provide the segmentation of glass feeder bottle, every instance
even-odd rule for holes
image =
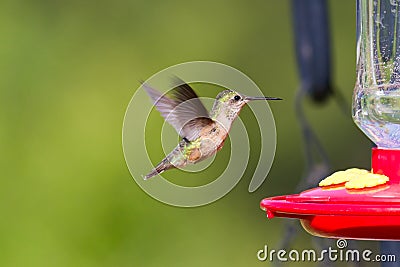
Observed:
[[[400,0],[357,0],[357,78],[353,98],[353,108],[352,112],[353,118],[358,127],[377,145],[378,149],[400,150]]]

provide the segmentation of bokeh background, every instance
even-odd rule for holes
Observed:
[[[266,244],[273,249],[283,236],[283,219],[268,220],[259,207],[260,199],[269,196],[293,193],[297,183],[305,170],[300,129],[293,108],[295,93],[299,82],[295,63],[289,1],[102,1],[38,1],[5,0],[0,3],[0,144],[1,170],[0,199],[0,266],[267,266],[270,262],[258,262],[255,253]],[[138,82],[169,66],[191,60],[207,60],[219,62],[235,67],[253,79],[266,95],[279,96],[286,100],[271,106],[275,117],[278,138],[275,161],[266,181],[259,190],[251,194],[247,190],[252,172],[247,172],[236,188],[219,201],[203,207],[187,209],[168,206],[149,197],[136,184],[130,175],[124,160],[121,141],[122,124],[126,107],[139,86]],[[310,102],[306,104],[306,112],[318,136],[327,150],[334,168],[369,167],[370,143],[352,122],[350,108],[345,115],[333,100],[322,106],[315,106]],[[334,77],[334,84],[350,104],[355,80],[355,1],[331,1],[330,7]],[[312,248],[312,240],[308,234],[301,232],[292,248]],[[241,114],[243,120],[252,116],[247,107]],[[375,247],[376,243],[363,241],[362,246]],[[188,176],[184,173],[176,172],[179,180]],[[309,263],[291,263],[295,266],[309,266]],[[252,158],[249,166],[255,166],[257,159]],[[219,174],[218,164],[211,169]]]

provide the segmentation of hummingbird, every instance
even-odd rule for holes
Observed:
[[[221,92],[217,95],[212,108],[209,113],[192,88],[186,83],[175,76],[178,85],[165,95],[142,82],[142,86],[150,97],[154,105],[168,123],[172,125],[178,133],[182,139],[176,147],[149,173],[142,177],[146,180],[167,170],[174,168],[181,168],[189,164],[194,164],[212,156],[222,148],[231,128],[232,123],[238,116],[243,107],[249,102],[255,100],[283,100],[277,97],[255,96],[247,96],[228,89]]]

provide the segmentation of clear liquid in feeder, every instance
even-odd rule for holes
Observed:
[[[358,127],[380,148],[389,149],[400,149],[400,0],[359,0],[357,6],[357,80],[354,92],[353,103],[353,118]]]

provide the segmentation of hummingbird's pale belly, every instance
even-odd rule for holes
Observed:
[[[198,138],[196,140],[190,141],[183,139],[174,150],[169,153],[166,158],[163,159],[150,174],[146,176],[146,179],[152,176],[162,172],[173,167],[178,168],[184,167],[188,164],[194,164],[205,159],[210,157],[214,154],[221,149],[228,134],[228,131],[221,125],[217,122],[214,121],[213,123],[202,128]]]
[[[187,159],[189,163],[195,163],[205,159],[213,155],[222,148],[225,140],[228,134],[224,127],[221,126],[218,122],[214,122],[214,123],[210,125],[203,128],[200,134],[200,136],[197,140],[193,141],[189,144],[189,151]]]

